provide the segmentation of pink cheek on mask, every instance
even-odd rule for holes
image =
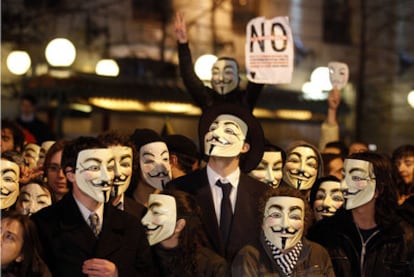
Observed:
[[[357,181],[359,182],[355,182],[355,187],[359,189],[361,189],[365,188],[366,184],[366,182],[364,181]]]

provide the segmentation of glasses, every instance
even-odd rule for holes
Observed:
[[[60,165],[56,164],[51,164],[48,168],[48,169],[50,172],[54,172],[54,173],[58,172],[62,169]]]

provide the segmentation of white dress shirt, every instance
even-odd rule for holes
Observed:
[[[207,165],[207,174],[210,187],[212,195],[214,206],[218,222],[218,224],[220,223],[221,201],[223,196],[222,189],[215,184],[219,178],[222,183],[230,183],[232,186],[232,190],[230,194],[230,199],[233,213],[234,213],[237,197],[237,191],[239,182],[240,174],[240,169],[238,168],[233,172],[224,178],[214,171],[211,167]]]

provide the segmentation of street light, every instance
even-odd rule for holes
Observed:
[[[413,109],[414,107],[414,89],[412,90],[408,93],[407,100],[409,104]]]
[[[96,74],[102,76],[115,77],[119,75],[119,67],[115,60],[111,59],[101,59],[97,64],[95,70]]]
[[[201,80],[206,81],[210,81],[211,79],[211,71],[213,64],[217,61],[217,57],[214,55],[210,54],[206,54],[201,56],[196,60],[195,66],[194,66],[196,74]]]
[[[49,42],[46,48],[45,53],[46,59],[49,64],[54,67],[68,67],[72,65],[76,57],[76,50],[73,44],[68,39],[62,38],[56,38]]]
[[[31,64],[31,60],[29,55],[26,51],[20,50],[15,50],[10,53],[7,58],[7,67],[11,73],[15,74],[16,75],[24,75],[30,68]]]
[[[56,38],[49,42],[45,50],[45,54],[47,62],[52,66],[51,75],[57,78],[69,78],[71,74],[69,68],[75,60],[76,56],[76,50],[74,45],[68,39],[62,38]],[[62,120],[63,116],[62,112],[63,104],[63,92],[58,90],[57,95],[58,106],[56,110],[56,131],[58,138],[62,137]]]

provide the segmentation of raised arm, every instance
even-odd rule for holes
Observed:
[[[327,103],[328,101],[328,108],[326,120],[322,123],[321,128],[321,132],[319,146],[320,151],[324,150],[326,144],[330,142],[339,140],[339,128],[337,120],[337,110],[340,104],[341,97],[339,89],[334,89],[329,93]]]
[[[188,43],[188,38],[186,28],[186,23],[184,19],[183,14],[177,11],[174,23],[174,29],[176,36],[177,41],[180,43]]]
[[[178,44],[178,50],[179,62],[180,74],[186,88],[188,92],[196,103],[196,105],[203,109],[207,107],[212,102],[212,98],[211,91],[209,91],[209,88],[204,85],[203,81],[199,79],[195,72],[190,49],[189,49],[187,32],[186,29],[186,23],[182,14],[177,12],[175,19],[174,25],[174,29],[176,36]]]

